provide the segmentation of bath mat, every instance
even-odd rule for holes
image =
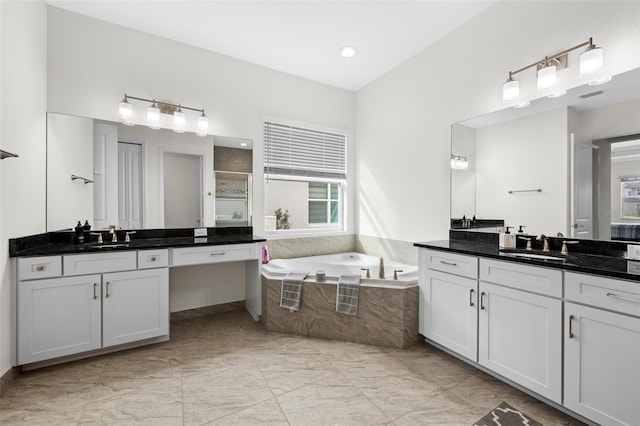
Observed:
[[[287,308],[293,311],[299,311],[302,291],[302,284],[308,273],[304,272],[289,272],[282,281],[280,307]]]
[[[336,308],[336,312],[354,316],[357,314],[357,310],[359,293],[360,275],[340,275],[337,287]]]
[[[521,425],[534,426],[543,426],[523,413],[507,404],[506,402],[503,402],[495,408],[481,419],[475,422],[473,426],[517,426]]]

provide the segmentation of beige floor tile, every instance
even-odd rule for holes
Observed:
[[[278,402],[288,421],[293,425],[382,425],[390,423],[390,419],[380,410],[358,389],[345,377],[341,373],[277,397]]]
[[[228,425],[232,426],[236,425],[240,426],[259,425],[282,426],[289,425],[275,398],[273,398],[245,409],[221,418],[206,424],[209,425]]]
[[[333,341],[267,332],[245,312],[231,312],[176,321],[171,324],[171,341],[24,373],[0,392],[0,425],[73,425],[77,424],[116,425],[143,424],[174,425],[250,425],[254,424],[293,425],[359,425],[380,424],[409,425],[470,425],[503,401],[508,403],[545,425],[582,425],[578,421],[506,384],[431,346],[421,343],[404,350]]]

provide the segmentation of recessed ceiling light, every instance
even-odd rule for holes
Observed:
[[[246,142],[242,142],[242,143],[239,144],[244,147],[248,145]]]
[[[568,92],[565,90],[562,90],[555,92],[548,95],[547,97],[550,98],[557,98],[562,96],[566,94]]]
[[[524,101],[513,105],[514,108],[523,108],[529,106],[530,102],[528,101]]]
[[[340,51],[340,53],[343,57],[348,58],[350,58],[356,55],[357,51],[357,49],[355,47],[351,46],[344,46]]]

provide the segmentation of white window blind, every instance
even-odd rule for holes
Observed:
[[[282,124],[271,122],[264,122],[264,170],[266,174],[305,176],[346,179],[346,135]]]

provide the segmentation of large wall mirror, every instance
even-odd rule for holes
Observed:
[[[192,133],[177,133],[168,129],[153,130],[143,126],[128,126],[123,124],[55,113],[47,113],[47,231],[72,228],[77,222],[88,220],[95,229],[105,229],[113,225],[124,229],[235,226],[251,226],[252,212],[252,140],[219,136],[200,137]]]
[[[467,169],[451,169],[451,212],[452,224],[462,217],[492,220],[504,220],[506,226],[523,226],[526,233],[554,235],[559,232],[566,236],[589,239],[640,241],[640,68],[614,76],[610,82],[596,86],[584,85],[570,90],[562,97],[536,99],[526,108],[509,108],[452,125],[451,156],[467,158]]]

